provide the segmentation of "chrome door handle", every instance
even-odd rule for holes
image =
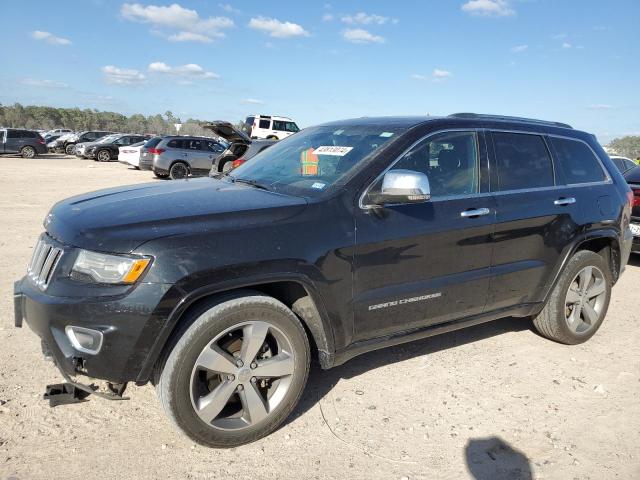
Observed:
[[[490,209],[488,208],[477,208],[479,209],[474,209],[462,211],[459,216],[466,218],[471,217],[477,217],[486,215],[490,214]]]
[[[576,203],[576,199],[572,197],[568,197],[570,198],[561,198],[554,201],[554,205],[564,206],[569,205]]]

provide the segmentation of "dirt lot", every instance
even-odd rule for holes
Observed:
[[[57,200],[89,190],[152,180],[151,173],[132,170],[118,163],[104,164],[48,155],[38,159],[0,158],[0,216],[3,222],[0,249],[0,479],[164,478],[303,479],[313,478],[506,479],[640,479],[640,293],[640,259],[635,258],[614,290],[608,316],[600,332],[585,345],[568,347],[545,340],[533,332],[528,321],[509,319],[365,355],[331,371],[313,370],[301,405],[284,426],[265,440],[233,450],[212,450],[197,446],[175,431],[164,417],[151,386],[129,389],[131,401],[111,402],[95,399],[85,403],[52,409],[41,399],[45,384],[62,380],[53,365],[42,360],[39,341],[29,328],[13,328],[12,282],[22,276],[48,208]]]

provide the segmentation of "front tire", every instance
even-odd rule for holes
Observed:
[[[20,152],[22,157],[31,159],[36,157],[36,150],[31,146],[26,146],[22,148]]]
[[[68,155],[74,155],[75,151],[75,144],[70,144],[65,146],[65,153]]]
[[[543,309],[533,320],[535,327],[543,336],[561,343],[573,345],[585,342],[594,335],[601,325],[606,315],[611,295],[612,282],[611,273],[608,263],[599,255],[591,251],[578,251],[569,261],[561,274],[547,303]]]
[[[109,151],[107,150],[101,150],[97,152],[96,157],[97,161],[103,162],[107,162],[111,161],[111,155]]]
[[[157,384],[158,395],[166,413],[180,430],[193,440],[205,446],[228,448],[252,442],[273,432],[289,415],[299,400],[308,377],[310,357],[310,347],[305,331],[297,317],[283,304],[274,298],[250,292],[245,296],[226,299],[194,313],[188,321],[192,321],[168,355]]]

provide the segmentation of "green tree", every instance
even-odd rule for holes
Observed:
[[[624,136],[626,137],[617,138],[611,141],[607,147],[614,151],[616,154],[636,160],[636,159],[640,158],[640,136]]]

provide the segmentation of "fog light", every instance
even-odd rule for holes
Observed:
[[[71,343],[76,350],[93,355],[97,354],[101,348],[103,340],[103,333],[97,330],[74,326],[66,326],[65,332]]]

